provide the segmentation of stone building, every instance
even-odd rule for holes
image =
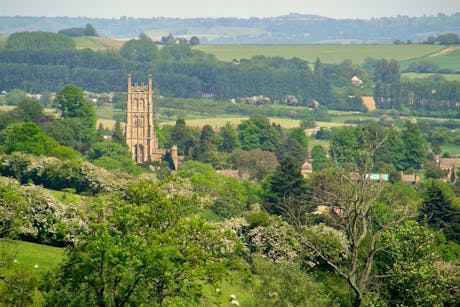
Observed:
[[[134,85],[132,83],[131,74],[128,75],[127,104],[126,139],[126,142],[132,154],[133,159],[136,163],[140,163],[154,161],[160,161],[165,152],[166,151],[158,149],[158,142],[155,135],[153,117],[153,97],[152,76],[148,75],[148,84]]]

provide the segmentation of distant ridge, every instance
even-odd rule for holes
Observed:
[[[283,16],[263,18],[188,18],[184,19],[178,18],[155,17],[151,18],[138,18],[124,17],[108,19],[104,18],[70,17],[26,17],[20,16],[10,17],[4,16],[0,17],[0,35],[8,35],[15,32],[28,31],[41,31],[56,32],[62,29],[83,26],[87,23],[91,23],[102,37],[119,38],[132,38],[137,37],[142,33],[155,37],[167,36],[170,32],[175,36],[184,37],[199,36],[201,43],[220,44],[336,44],[350,43],[354,44],[391,43],[395,40],[418,42],[424,40],[431,35],[435,36],[444,33],[453,33],[460,34],[460,12],[450,15],[440,14],[433,16],[414,17],[402,16],[365,19],[336,19],[315,15],[291,13]]]

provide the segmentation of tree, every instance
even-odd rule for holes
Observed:
[[[124,129],[122,128],[121,123],[119,120],[117,120],[114,125],[112,133],[112,140],[117,143],[123,146],[126,146],[126,142],[124,133]]]
[[[213,283],[221,278],[225,260],[224,255],[231,256],[225,250],[221,236],[212,226],[199,217],[190,216],[189,211],[195,205],[191,199],[175,195],[168,195],[160,190],[160,185],[168,182],[155,183],[144,181],[127,186],[123,197],[101,203],[93,207],[95,213],[81,241],[69,250],[67,258],[57,273],[46,282],[46,302],[51,305],[82,305],[119,306],[145,304],[151,305],[195,303],[199,300],[203,284]]]
[[[31,122],[20,124],[14,125],[7,130],[5,139],[2,148],[5,153],[20,152],[27,153],[39,156],[42,155],[49,155],[51,151],[60,145],[55,140],[49,137],[42,132],[39,126]]]
[[[279,157],[284,157],[290,155],[296,159],[298,163],[303,164],[308,157],[308,138],[305,133],[304,129],[300,127],[296,128],[290,129],[288,136],[284,142],[283,146],[280,146]]]
[[[201,131],[200,137],[198,145],[195,149],[193,154],[193,158],[198,161],[205,163],[213,164],[215,166],[219,159],[219,155],[217,151],[216,138],[214,131],[210,125],[204,125]]]
[[[99,35],[96,30],[92,25],[88,23],[88,25],[87,23],[85,27],[84,34],[86,36],[99,36]]]
[[[263,151],[259,149],[251,149],[247,151],[241,151],[238,155],[235,162],[240,175],[248,174],[250,180],[261,180],[267,176],[275,171],[278,164],[278,161],[274,153],[270,152]]]
[[[313,145],[311,156],[312,154],[312,160],[313,160],[312,165],[312,169],[315,173],[315,171],[319,171],[330,166],[331,166],[330,160],[327,157],[325,149],[320,145],[318,144],[314,146]]]
[[[25,100],[29,98],[28,97],[27,94],[23,91],[18,89],[14,89],[7,95],[6,100],[6,105],[8,105],[17,106],[20,102]]]
[[[33,99],[27,98],[23,100],[22,100],[17,103],[17,108],[11,111],[11,115],[19,120],[24,121],[40,120],[39,119],[39,118],[44,116],[43,112],[43,108],[39,101]]]
[[[382,245],[387,246],[387,252],[378,255],[377,259],[379,275],[385,278],[383,283],[379,285],[379,290],[385,301],[407,306],[449,306],[458,300],[459,269],[457,264],[443,260],[445,245],[440,236],[430,229],[420,226],[416,221],[407,221],[386,232],[382,235]]]
[[[419,169],[425,161],[427,153],[426,142],[420,130],[416,124],[406,121],[404,130],[401,133],[401,142],[403,147],[402,152],[402,159],[398,162],[401,168],[400,169],[406,170],[410,168]]]
[[[191,46],[195,46],[200,44],[200,41],[198,37],[196,36],[192,36],[189,41],[189,43]]]
[[[83,96],[83,91],[72,83],[64,87],[58,92],[56,100],[57,107],[61,112],[61,119],[77,119],[83,125],[83,134],[86,142],[95,140],[96,134],[96,119],[95,110]]]
[[[409,200],[405,196],[409,194],[404,190],[385,189],[386,185],[374,183],[368,175],[373,168],[373,152],[379,149],[382,140],[374,139],[372,143],[367,143],[354,159],[346,164],[346,169],[336,162],[335,169],[322,174],[317,174],[311,179],[312,201],[314,206],[322,206],[326,223],[338,231],[338,240],[334,243],[327,241],[323,229],[316,227],[303,227],[303,244],[316,260],[328,266],[346,281],[353,293],[353,305],[358,306],[363,305],[366,294],[370,294],[370,288],[377,279],[375,272],[375,255],[387,251],[387,246],[380,244],[383,233],[399,224],[411,214],[414,209],[413,206],[408,206]]]
[[[134,61],[145,62],[151,62],[159,58],[159,52],[158,48],[155,44],[149,37],[144,37],[140,39],[133,39],[123,44],[123,45],[120,49],[120,55],[124,58]]]
[[[419,215],[418,219],[421,223],[426,222],[429,227],[437,231],[441,230],[447,239],[460,244],[460,205],[456,199],[452,189],[448,184],[437,180],[430,180],[427,184],[424,193],[424,198],[419,210]]]
[[[171,134],[170,143],[177,145],[178,149],[178,155],[191,156],[193,147],[195,146],[195,140],[192,135],[191,129],[187,127],[184,119],[180,118],[176,120],[176,123]]]
[[[457,34],[453,33],[446,33],[448,34],[443,34],[438,36],[436,39],[437,42],[442,45],[452,45],[459,44],[460,40]]]
[[[220,130],[220,138],[221,140],[218,147],[219,151],[229,153],[236,149],[240,147],[240,146],[237,133],[233,126],[228,122],[227,122],[225,126],[223,126]]]
[[[303,224],[305,220],[307,212],[312,211],[308,201],[309,199],[306,182],[301,173],[301,165],[295,159],[290,156],[288,156],[281,161],[272,177],[268,177],[268,184],[264,201],[263,206],[269,213],[280,215],[284,217],[289,223],[298,224]]]

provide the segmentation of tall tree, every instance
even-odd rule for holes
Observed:
[[[283,216],[289,223],[303,223],[306,217],[306,213],[310,211],[307,194],[308,194],[306,182],[301,173],[301,166],[292,156],[288,156],[283,160],[281,161],[272,177],[268,177],[269,179],[268,185],[263,205],[266,210],[271,213]]]
[[[402,169],[406,170],[410,168],[419,169],[426,160],[427,152],[426,141],[417,125],[408,121],[406,121],[404,130],[401,133],[401,141],[403,145],[403,152],[404,156],[402,161],[400,162]]]
[[[339,240],[335,244],[328,239],[324,227],[304,227],[303,241],[307,250],[313,254],[319,262],[327,265],[346,281],[354,295],[353,302],[354,306],[361,306],[364,302],[366,296],[377,279],[375,272],[375,255],[385,251],[388,247],[380,245],[381,236],[386,231],[399,224],[410,215],[415,206],[409,204],[413,201],[407,192],[393,189],[385,190],[385,185],[373,182],[368,175],[373,168],[372,163],[373,152],[379,149],[380,140],[373,140],[374,143],[370,143],[360,151],[357,159],[346,164],[346,169],[340,164],[336,164],[336,170],[321,174],[316,174],[311,183],[312,193],[312,203],[316,206],[322,206],[326,222],[337,231]],[[353,170],[352,176],[348,170]]]
[[[180,302],[186,305],[196,304],[201,295],[203,284],[213,284],[222,277],[226,251],[222,241],[213,227],[200,218],[187,215],[193,205],[193,199],[165,194],[159,189],[159,184],[145,181],[127,186],[122,199],[117,198],[92,207],[95,213],[81,240],[69,250],[68,255],[57,274],[46,282],[46,300],[48,305],[77,305],[120,306],[146,304],[160,306],[164,304],[175,305]]]
[[[221,128],[220,133],[220,143],[218,147],[219,151],[229,153],[238,148],[239,148],[240,144],[239,142],[237,133],[233,126],[228,122],[227,121],[226,125]]]
[[[446,239],[454,241],[458,244],[460,244],[460,204],[456,198],[452,189],[448,184],[437,180],[430,180],[427,184],[424,191],[424,198],[419,210],[419,215],[418,219],[421,223],[426,222],[431,229],[440,230],[445,234]]]
[[[85,142],[91,142],[95,140],[96,134],[96,116],[94,108],[84,97],[82,90],[73,84],[69,84],[64,87],[58,92],[56,100],[57,107],[61,112],[61,119],[77,119],[82,125],[84,127],[82,132],[84,136]]]

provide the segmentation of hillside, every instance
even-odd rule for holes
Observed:
[[[445,48],[443,46],[435,45],[246,45],[242,46],[238,45],[201,45],[194,48],[204,52],[213,54],[220,60],[229,62],[235,59],[248,59],[256,55],[262,55],[272,57],[278,57],[291,58],[296,57],[313,63],[319,57],[323,63],[333,63],[337,64],[347,59],[351,59],[353,63],[360,64],[367,58],[382,59],[380,58],[395,59],[400,61],[410,59],[426,57]]]
[[[0,35],[6,35],[21,31],[43,31],[56,32],[62,29],[81,26],[87,23],[91,23],[102,37],[123,38],[137,37],[140,33],[146,33],[155,39],[171,34],[184,37],[198,36],[202,42],[216,44],[305,44],[309,43],[322,44],[349,44],[390,43],[396,40],[405,40],[419,41],[424,40],[427,36],[447,32],[460,33],[460,12],[449,16],[442,14],[434,16],[413,17],[403,16],[368,19],[334,19],[320,16],[293,14],[278,17],[241,19],[237,18],[193,18],[187,19],[158,17],[148,18],[140,18],[122,17],[118,19],[54,17],[0,17]]]
[[[401,69],[407,69],[411,64],[424,63],[431,63],[438,67],[438,69],[459,73],[460,71],[460,47],[456,46],[457,47],[450,47],[431,55],[427,55],[420,58],[404,61],[401,62]]]

